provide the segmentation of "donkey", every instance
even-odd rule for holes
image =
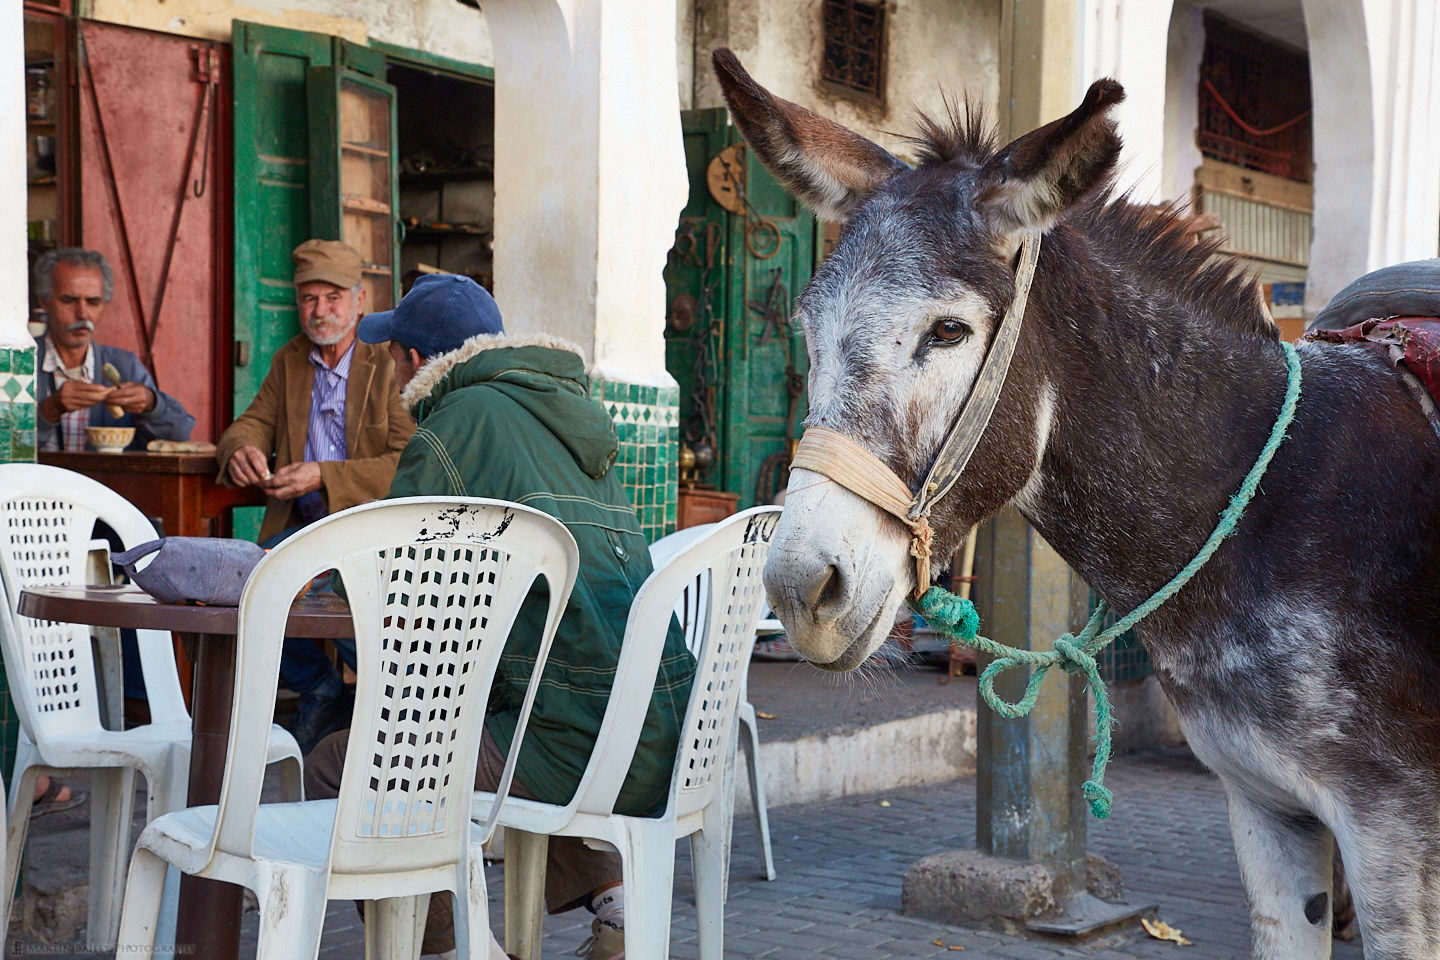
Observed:
[[[757,155],[797,199],[844,231],[796,304],[811,355],[809,426],[842,432],[916,489],[968,395],[997,324],[1015,294],[1014,263],[1026,235],[1044,234],[1014,361],[972,459],[932,514],[935,555],[948,557],[971,526],[1011,502],[1117,612],[1132,610],[1190,560],[1265,444],[1286,390],[1286,357],[1254,282],[1196,238],[1183,210],[1134,205],[1109,186],[1121,145],[1109,110],[1125,95],[1114,80],[1096,81],[1076,111],[999,149],[976,111],[951,109],[948,122],[921,117],[913,169],[873,142],[761,88],[725,49],[713,61],[734,120]],[[1296,417],[1237,531],[1192,581],[1137,629],[1196,755],[1221,777],[1252,917],[1253,956],[1267,960],[1319,960],[1330,956],[1332,850],[1337,842],[1349,875],[1368,958],[1440,958],[1440,446],[1413,397],[1384,359],[1358,347],[1300,344],[1303,391]],[[881,645],[915,580],[910,532],[893,517],[818,473],[796,468],[765,573],[766,591],[796,650],[818,668],[853,670]]]

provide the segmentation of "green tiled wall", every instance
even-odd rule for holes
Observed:
[[[620,477],[636,507],[642,530],[652,542],[675,529],[678,483],[678,433],[679,387],[657,387],[591,378],[590,394],[606,408],[616,425],[620,449],[616,464]]]
[[[0,347],[0,463],[13,462],[33,462],[35,458],[35,399],[34,388],[35,352],[34,347],[14,348]]]
[[[36,359],[34,347],[7,348],[0,345],[0,463],[34,462],[36,447],[35,419],[36,413],[34,375]],[[13,764],[19,725],[0,664],[0,769],[8,780]]]

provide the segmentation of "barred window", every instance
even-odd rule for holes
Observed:
[[[885,8],[883,3],[873,3],[862,0],[824,0],[823,9],[824,51],[822,69],[822,80],[848,93],[857,93],[880,100],[884,99]]]

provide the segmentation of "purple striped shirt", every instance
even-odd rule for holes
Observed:
[[[346,391],[354,348],[353,343],[333,369],[327,366],[322,358],[318,347],[312,347],[308,357],[314,369],[311,406],[307,426],[304,460],[314,462],[343,460],[347,458],[346,435]],[[310,522],[325,514],[324,502],[318,492],[299,498],[296,503],[304,522]]]

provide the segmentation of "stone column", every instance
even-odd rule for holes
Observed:
[[[8,212],[0,221],[0,463],[35,460],[34,342],[27,332],[28,298],[26,219],[21,213],[27,208],[26,177],[26,102],[24,72],[25,64],[22,4],[12,3],[0,11],[0,69],[0,209]]]
[[[609,408],[621,437],[620,474],[636,501],[646,533],[656,537],[674,525],[679,388],[665,370],[663,333],[665,301],[662,271],[688,191],[679,119],[675,6],[594,0],[495,0],[484,5],[495,51],[495,293],[510,332],[555,334],[580,344],[592,368],[592,394]]]

